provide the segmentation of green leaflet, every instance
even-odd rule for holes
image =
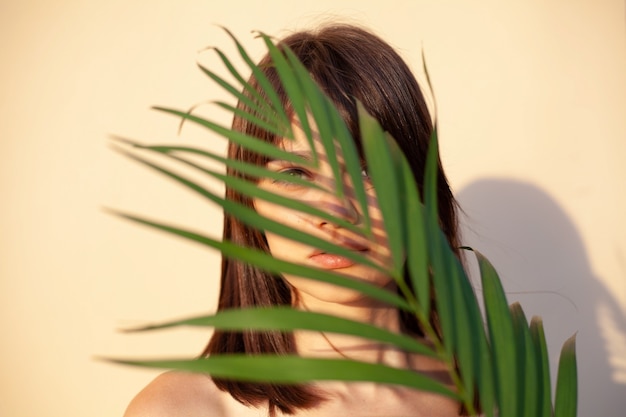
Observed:
[[[208,326],[230,331],[253,330],[275,330],[279,331],[300,330],[311,330],[332,333],[338,333],[357,336],[391,345],[407,351],[435,357],[435,352],[423,343],[410,336],[391,332],[369,324],[319,313],[298,310],[288,307],[276,307],[272,308],[254,308],[223,311],[211,316],[203,316],[169,322],[132,329],[129,331],[138,331],[155,330],[178,326]]]
[[[401,192],[403,199],[403,221],[406,228],[405,238],[407,265],[411,284],[415,290],[418,307],[417,311],[421,316],[421,321],[426,321],[429,315],[431,303],[430,296],[431,292],[429,266],[429,254],[424,217],[424,208],[419,196],[416,183],[406,158],[402,157],[400,166],[401,172],[400,176],[403,180]]]
[[[427,156],[424,180],[424,224],[427,237],[427,250],[436,297],[441,300],[452,300],[451,289],[446,279],[449,272],[449,266],[446,261],[449,248],[439,227],[437,181],[438,146],[436,129],[436,125],[432,133]],[[454,329],[456,325],[454,319],[456,306],[449,302],[439,302],[436,307],[441,323],[441,329],[447,358],[453,357],[454,337]],[[422,294],[423,299],[428,295]]]
[[[377,199],[384,221],[384,225],[393,258],[393,268],[392,272],[397,281],[402,280],[402,268],[405,258],[403,227],[401,223],[404,218],[398,197],[400,194],[399,189],[401,178],[395,175],[398,162],[397,154],[400,150],[394,149],[395,153],[392,152],[391,143],[377,121],[367,113],[361,103],[357,103],[360,131],[365,132],[362,137],[363,145],[367,162],[368,171],[376,193]]]
[[[519,369],[517,363],[519,353],[513,323],[504,292],[497,274],[490,262],[481,254],[475,251],[479,264],[481,274],[485,307],[489,333],[493,354],[492,360],[495,374],[495,390],[500,416],[517,416],[521,409],[518,396],[518,386],[523,380],[523,376],[519,374]]]
[[[530,327],[530,331],[535,352],[535,363],[533,364],[537,373],[537,387],[536,391],[538,395],[537,402],[538,411],[537,415],[548,416],[552,416],[552,404],[551,385],[549,361],[546,340],[544,332],[542,320],[536,316],[531,319]]]
[[[344,190],[343,177],[339,169],[337,150],[344,161],[346,170],[350,178],[355,198],[359,202],[366,231],[370,229],[370,220],[366,193],[362,181],[361,170],[361,162],[351,134],[339,112],[334,105],[321,91],[317,85],[311,78],[307,70],[288,48],[285,53],[307,99],[308,108],[319,129],[320,137],[326,151],[329,162],[333,168],[338,197],[343,196]]]
[[[234,115],[235,115],[243,119],[245,119],[250,123],[255,125],[279,137],[283,137],[285,138],[294,136],[291,130],[291,125],[286,125],[282,126],[274,124],[267,120],[259,117],[254,113],[249,113],[248,111],[237,108],[227,103],[217,101],[213,103]]]
[[[284,151],[280,148],[251,136],[242,133],[223,126],[192,114],[173,109],[155,106],[153,109],[178,116],[184,119],[200,125],[209,129],[233,142],[235,142],[260,154],[275,159],[281,159],[288,161],[299,163],[304,163],[303,159],[292,153]]]
[[[279,172],[271,171],[259,166],[242,163],[224,158],[208,152],[194,152],[196,149],[182,148],[176,148],[164,146],[142,146],[125,139],[124,143],[143,149],[164,154],[169,158],[173,160],[194,168],[199,171],[222,182],[227,186],[250,198],[256,198],[272,202],[278,205],[316,216],[334,223],[339,226],[359,234],[367,234],[366,230],[342,218],[338,218],[308,203],[282,196],[260,188],[254,183],[235,176],[229,176],[203,167],[182,157],[177,156],[171,151],[182,150],[203,155],[224,163],[247,174],[256,177],[264,177],[315,189],[330,193],[330,191],[323,189],[314,183],[300,178]],[[361,258],[363,263],[368,263],[367,259]],[[169,170],[164,170],[170,173],[174,173]]]
[[[241,115],[245,117],[251,117],[250,121],[275,133],[282,135],[285,134],[283,130],[278,129],[278,126],[289,126],[288,120],[279,120],[279,124],[273,124],[271,128],[267,120],[275,120],[276,111],[272,108],[260,97],[255,97],[256,101],[240,91],[240,89],[234,86],[213,72],[199,64],[199,68],[210,78],[253,111],[258,117],[254,116],[242,111]]]
[[[520,410],[520,415],[527,417],[533,417],[538,415],[539,411],[539,400],[540,398],[537,368],[533,365],[536,361],[535,357],[536,353],[534,347],[527,320],[520,303],[515,303],[510,306],[511,314],[516,335],[518,350],[517,371],[519,375],[523,376],[518,385],[518,406]]]
[[[113,137],[114,140],[130,145],[137,148],[153,151],[168,155],[176,152],[181,153],[187,153],[202,156],[221,163],[226,166],[243,175],[255,178],[267,178],[288,183],[292,183],[303,187],[307,187],[323,191],[327,191],[318,185],[294,176],[269,170],[264,167],[226,158],[209,151],[195,148],[173,145],[144,145],[125,139],[117,137]]]
[[[467,403],[472,403],[475,395],[475,384],[480,374],[480,367],[476,365],[480,364],[480,349],[484,347],[481,342],[485,339],[483,326],[476,326],[476,315],[471,302],[475,302],[475,298],[468,299],[462,291],[471,291],[471,288],[463,286],[463,282],[469,282],[458,260],[454,255],[448,245],[446,245],[446,263],[449,267],[449,272],[447,276],[450,298],[449,304],[454,306],[454,324],[453,350],[458,361],[461,382],[464,389],[460,392]],[[467,343],[463,341],[475,339],[475,343]],[[436,281],[443,277],[435,276]]]
[[[380,383],[398,385],[434,392],[452,398],[456,398],[454,392],[440,383],[429,378],[419,373],[377,364],[367,363],[345,359],[328,359],[306,358],[294,356],[265,356],[220,355],[208,358],[185,360],[158,360],[154,361],[114,360],[112,362],[131,365],[208,373],[217,378],[228,378],[249,381],[283,383],[288,384],[327,380],[358,381],[368,381]]]
[[[113,214],[132,221],[200,244],[220,251],[223,255],[249,263],[269,272],[278,274],[284,273],[329,283],[358,291],[367,296],[403,310],[410,310],[410,306],[398,295],[368,283],[359,281],[334,273],[288,262],[275,258],[264,252],[244,247],[225,241],[219,241],[192,231],[149,220],[144,218],[112,210],[108,210]]]
[[[286,93],[290,98],[289,104],[293,109],[295,113],[295,117],[302,128],[308,141],[313,154],[314,160],[317,164],[317,155],[313,141],[313,129],[309,123],[309,110],[305,96],[299,81],[288,64],[282,52],[278,49],[266,35],[260,34],[265,43],[272,60],[275,69],[280,76],[282,85]],[[320,121],[320,126],[317,126],[320,132],[327,132],[327,119],[315,119]]]
[[[225,31],[234,42],[241,57],[252,71],[253,74],[271,104],[272,108],[276,110],[280,119],[284,121],[290,121],[286,114],[281,101],[278,95],[265,75],[249,56],[243,47],[232,33],[228,29],[223,28]],[[254,90],[254,88],[248,87],[248,83],[245,83],[247,91]]]
[[[289,227],[283,224],[260,215],[252,208],[220,197],[198,184],[191,181],[147,160],[135,155],[120,151],[124,155],[165,175],[173,179],[211,201],[219,205],[226,211],[234,215],[240,220],[245,223],[265,231],[277,234],[288,238],[329,252],[338,254],[362,264],[378,269],[382,268],[372,261],[347,248],[332,243],[327,240],[311,235]]]
[[[576,336],[574,335],[567,340],[562,347],[557,378],[555,399],[554,414],[555,417],[575,417],[577,413],[577,384],[578,378],[575,348]]]

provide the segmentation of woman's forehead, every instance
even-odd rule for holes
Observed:
[[[288,152],[297,154],[301,156],[305,159],[312,160],[319,159],[322,161],[327,161],[327,152],[314,119],[309,114],[308,123],[311,133],[312,142],[314,146],[314,150],[311,149],[310,142],[301,123],[297,117],[293,117],[291,125],[293,134],[293,138],[282,138],[278,144],[282,149]],[[337,140],[333,140],[334,148],[333,152],[340,163],[344,161],[342,149]]]
[[[306,134],[300,122],[295,120],[292,125],[293,138],[283,138],[280,143],[280,147],[289,152],[294,152],[311,151],[311,147]],[[319,133],[315,124],[309,122],[314,146],[317,153],[324,153],[324,148]]]

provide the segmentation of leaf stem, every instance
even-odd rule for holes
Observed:
[[[458,396],[463,399],[462,401],[470,416],[477,415],[472,398],[467,398],[467,391],[459,373],[454,356],[449,356],[438,333],[431,324],[429,319],[425,316],[414,293],[410,289],[401,275],[394,274],[394,278],[402,295],[406,300],[422,327],[424,333],[425,339],[431,343],[438,358],[448,368],[448,372],[456,389]]]

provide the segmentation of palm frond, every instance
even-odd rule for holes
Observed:
[[[334,176],[336,197],[345,198],[344,171],[348,175],[364,219],[363,225],[357,226],[304,202],[255,187],[255,179],[269,178],[313,188],[315,184],[258,166],[228,159],[206,150],[177,145],[144,145],[128,140],[117,140],[131,149],[118,149],[125,156],[165,176],[255,228],[334,253],[382,271],[395,279],[399,291],[395,293],[339,274],[281,260],[267,253],[209,237],[189,229],[118,211],[114,214],[137,223],[219,250],[223,256],[237,259],[277,275],[289,274],[356,290],[367,296],[414,315],[426,333],[428,342],[361,323],[335,317],[283,307],[238,310],[147,326],[137,330],[147,331],[182,326],[208,326],[231,331],[251,330],[272,331],[311,330],[352,335],[391,345],[403,350],[434,357],[447,365],[454,384],[454,391],[419,373],[375,364],[342,359],[321,359],[294,357],[218,355],[203,359],[150,361],[114,360],[119,363],[208,373],[216,377],[264,382],[299,383],[322,380],[367,381],[400,385],[437,393],[459,400],[472,415],[478,412],[474,405],[477,397],[483,414],[489,416],[552,416],[549,362],[541,319],[533,318],[529,325],[520,305],[509,306],[498,274],[486,257],[476,251],[483,287],[484,318],[464,269],[441,229],[438,215],[437,186],[438,142],[436,122],[427,157],[422,200],[409,164],[396,142],[362,106],[358,105],[359,128],[365,154],[359,155],[349,130],[332,101],[322,92],[303,65],[290,50],[276,46],[269,36],[260,33],[259,37],[266,47],[294,115],[306,136],[313,154],[315,138],[321,142]],[[142,156],[141,152],[158,154],[171,162],[222,182],[240,194],[321,218],[357,233],[370,236],[372,231],[366,191],[362,182],[362,157],[375,188],[393,261],[391,267],[383,267],[354,252],[261,215],[251,208],[224,198],[205,188],[197,181]],[[254,63],[239,41],[228,31],[244,64],[257,80],[258,86],[251,86],[220,49],[213,49],[236,82],[232,83],[210,69],[200,66],[204,73],[244,106],[237,107],[219,101],[218,106],[262,129],[288,139],[293,137],[290,120],[279,95],[261,68]],[[306,164],[301,158],[274,145],[185,111],[156,106],[156,109],[202,126],[252,152],[269,158]],[[565,343],[560,360],[554,411],[556,416],[576,416],[577,388],[575,343],[573,338]],[[242,175],[236,178],[204,167],[187,156],[196,156],[221,163]],[[431,321],[433,307],[438,313],[441,328],[434,328]]]
[[[288,384],[304,383],[312,381],[340,380],[355,382],[372,382],[410,387],[415,389],[433,392],[456,400],[457,395],[450,389],[441,383],[425,375],[408,370],[377,364],[344,359],[333,359],[305,358],[297,356],[275,356],[261,355],[257,356],[235,355],[216,355],[208,358],[195,359],[138,361],[134,360],[113,360],[113,362],[129,365],[207,373],[216,377],[248,381]]]

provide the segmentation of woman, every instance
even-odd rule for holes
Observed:
[[[331,25],[312,31],[297,32],[283,39],[278,46],[288,46],[302,62],[315,80],[335,104],[344,118],[359,148],[359,139],[356,100],[362,102],[365,108],[396,140],[409,161],[417,183],[421,187],[432,124],[424,98],[414,77],[399,55],[383,40],[363,29],[347,25]],[[152,416],[247,416],[288,415],[317,416],[345,415],[364,416],[447,416],[459,414],[459,404],[438,395],[403,388],[364,383],[319,383],[303,386],[289,386],[236,382],[210,378],[205,375],[171,372],[158,377],[135,398],[127,410],[126,417]],[[351,291],[295,276],[276,277],[238,261],[223,258],[218,310],[256,306],[291,305],[297,308],[329,313],[374,324],[423,339],[423,334],[415,318]],[[446,384],[450,383],[445,365],[430,358],[405,353],[351,337],[310,332],[232,332],[216,331],[202,355],[237,353],[297,354],[318,357],[346,357],[411,369],[428,374]],[[393,280],[376,269],[357,264],[343,257],[322,252],[314,248],[254,229],[225,214],[223,239],[269,252],[276,257],[331,270],[393,290]],[[361,253],[380,265],[388,265],[390,256],[384,232],[376,233],[373,240],[311,215],[273,206],[265,201],[254,201],[227,188],[226,197],[255,208],[259,213]],[[363,219],[347,181],[347,197],[341,200],[326,192],[263,178],[258,187],[305,201],[355,224]],[[318,139],[313,137],[321,162],[318,167],[312,168],[278,160],[270,160],[230,143],[229,158],[265,166],[272,171],[288,173],[329,189],[333,189],[332,173]],[[278,90],[295,132],[295,140],[291,141],[271,134],[236,116],[233,122],[234,129],[279,145],[289,152],[306,157],[310,155],[309,145],[280,85],[267,55],[259,65]],[[438,194],[440,224],[452,247],[458,248],[455,202],[440,164],[438,170]],[[364,169],[363,176],[373,225],[381,230],[379,212],[374,191]],[[436,310],[430,316],[436,328]],[[229,175],[241,175],[230,170]]]

